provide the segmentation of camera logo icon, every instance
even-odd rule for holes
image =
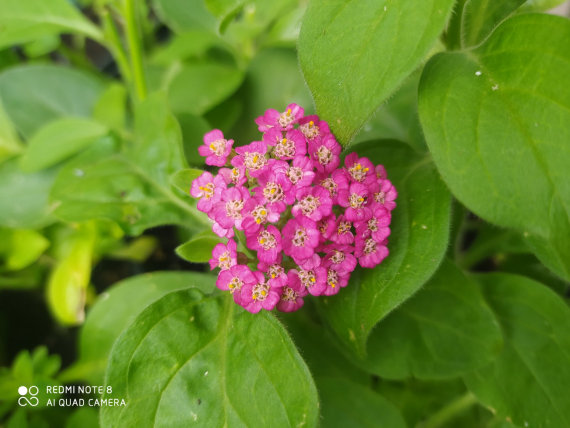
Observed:
[[[18,393],[20,396],[18,400],[18,404],[23,407],[29,405],[33,407],[38,406],[40,400],[36,396],[39,392],[39,388],[36,386],[30,386],[29,388],[25,386],[20,386],[18,389]]]

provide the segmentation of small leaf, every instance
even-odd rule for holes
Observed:
[[[570,83],[570,24],[567,19],[546,15],[525,14],[515,16],[503,22],[482,45],[471,51],[438,54],[426,64],[420,83],[419,96],[420,118],[433,159],[453,194],[473,212],[492,223],[516,229],[523,233],[534,252],[550,269],[565,279],[570,279],[570,180],[570,154],[567,143],[570,139],[570,98],[568,90]]]
[[[223,426],[239,427],[260,426],[295,427],[300,425],[315,426],[318,418],[317,392],[307,368],[282,326],[268,313],[250,314],[239,308],[230,297],[204,297],[198,290],[191,289],[170,293],[144,310],[120,337],[114,346],[106,375],[106,384],[113,385],[113,394],[104,398],[125,397],[127,407],[106,407],[101,409],[101,427],[122,426],[152,427],[185,426],[202,423],[212,427]]]
[[[171,272],[152,273],[135,276],[119,282],[100,296],[88,312],[86,320],[81,330],[79,338],[79,358],[76,364],[67,370],[61,377],[65,380],[87,380],[96,384],[102,384],[105,369],[112,346],[123,330],[129,326],[144,308],[172,291],[195,287],[206,293],[211,292],[214,288],[215,276],[189,272]]]
[[[51,0],[47,2],[43,0],[0,0],[0,9],[2,13],[0,17],[0,49],[13,45],[35,40],[47,35],[72,32],[79,33],[100,41],[102,37],[100,30],[81,14],[72,4],[65,0]]]
[[[175,250],[177,255],[186,260],[193,263],[207,263],[212,257],[212,252],[214,248],[221,240],[217,235],[208,232],[207,234],[198,236],[179,246]]]
[[[0,101],[0,163],[9,158],[23,151],[23,146],[20,141],[11,121],[7,115]]]
[[[28,172],[33,172],[41,170],[54,165],[80,151],[107,133],[108,129],[103,125],[90,119],[74,118],[63,118],[51,122],[39,129],[30,139],[24,155],[20,158],[20,165],[23,171]]]
[[[388,246],[390,255],[375,269],[357,269],[352,275],[348,286],[337,295],[324,299],[319,306],[328,322],[344,344],[363,358],[366,352],[366,341],[371,330],[378,322],[415,293],[431,276],[437,269],[443,258],[449,238],[450,210],[451,197],[449,193],[429,159],[415,153],[406,144],[390,141],[378,141],[355,145],[354,150],[361,156],[366,156],[374,162],[384,164],[390,179],[398,191],[397,206],[392,215],[391,233]]]
[[[78,226],[76,232],[71,236],[66,244],[62,259],[51,273],[47,287],[47,298],[51,311],[60,323],[66,325],[75,325],[83,322],[85,315],[84,311],[86,291],[90,279],[96,235],[95,225],[91,223],[85,223]]]
[[[454,2],[450,0],[426,0],[419,2],[412,0],[383,1],[371,0],[313,0],[309,4],[302,26],[298,44],[300,64],[321,118],[329,122],[333,132],[343,145],[347,145],[357,131],[377,108],[402,82],[415,68],[426,55],[444,28]]]
[[[176,32],[181,32],[198,29],[204,29],[215,32],[217,26],[216,19],[206,8],[203,0],[154,0],[153,5],[162,23],[163,22]]]
[[[41,234],[33,230],[23,229],[0,229],[0,257],[3,259],[6,270],[17,270],[25,268],[37,260],[50,244],[48,240]]]
[[[188,168],[190,169],[185,169],[175,172],[170,178],[170,184],[184,194],[188,195],[189,194],[192,182],[201,175],[205,171],[201,170]]]
[[[23,65],[6,70],[0,74],[0,97],[8,115],[12,120],[17,129],[24,137],[28,138],[49,121],[67,116],[87,117],[91,115],[93,108],[103,89],[102,83],[88,74],[77,69],[71,69],[59,66],[49,65]]]
[[[490,309],[485,303],[474,281],[468,278],[450,262],[444,262],[438,271],[420,291],[376,326],[371,334],[368,345],[368,357],[363,365],[370,371],[382,377],[392,379],[401,379],[412,377],[423,379],[442,379],[455,377],[487,364],[495,358],[502,346],[502,337],[499,325]]]
[[[482,286],[485,297],[497,316],[505,334],[505,348],[496,361],[470,374],[465,377],[467,386],[486,405],[490,407],[500,416],[507,418],[520,427],[535,426],[556,428],[570,425],[570,396],[566,393],[570,382],[570,310],[566,303],[550,290],[541,284],[521,276],[497,273],[476,276]]]
[[[31,174],[27,174],[20,171],[17,159],[12,159],[0,165],[0,209],[0,225],[13,228],[27,228],[32,229],[44,227],[53,221],[52,213],[55,206],[48,204],[48,194],[53,183],[56,170],[47,170]]]
[[[406,424],[402,416],[396,407],[379,394],[361,385],[344,378],[325,377],[316,379],[321,397],[323,419],[321,423],[323,427],[334,428],[359,427],[378,427],[405,428]]]

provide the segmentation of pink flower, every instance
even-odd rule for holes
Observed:
[[[286,160],[290,160],[296,157],[305,155],[306,153],[307,147],[305,139],[303,135],[300,131],[292,129],[292,130],[287,131],[286,136],[279,138],[273,150],[273,156],[279,159]]]
[[[259,182],[263,185],[253,189],[255,195],[261,199],[272,210],[278,213],[285,211],[288,201],[291,201],[292,197],[291,193],[289,191],[291,185],[286,175],[276,168],[275,170],[267,171],[260,177]]]
[[[281,264],[281,254],[278,258],[273,264],[268,264],[261,261],[258,265],[258,269],[263,272],[267,274],[268,278],[268,282],[271,287],[277,288],[282,287],[286,285],[288,280],[285,270]]]
[[[211,173],[206,171],[192,182],[190,193],[193,197],[201,198],[197,205],[197,209],[206,213],[210,213],[214,204],[220,201],[222,190],[226,189],[226,184],[222,178],[217,176],[214,178]]]
[[[237,264],[237,244],[233,239],[229,239],[227,244],[220,243],[215,246],[212,252],[212,258],[209,262],[211,270],[218,267],[222,270],[226,270],[233,266]]]
[[[297,290],[291,286],[285,286],[282,290],[280,300],[277,305],[277,309],[282,312],[292,312],[297,310],[301,308],[305,302]]]
[[[237,153],[242,156],[237,156],[233,158],[231,163],[235,167],[245,166],[251,176],[256,177],[260,175],[263,171],[263,169],[266,165],[268,160],[266,156],[267,151],[267,147],[265,143],[257,141],[255,141],[247,145],[235,148]]]
[[[373,163],[369,159],[364,157],[359,158],[357,153],[350,153],[345,159],[345,165],[350,176],[353,182],[362,183],[369,185],[371,185],[376,182],[376,174]]]
[[[320,233],[320,243],[323,243],[330,239],[333,233],[335,233],[337,228],[337,220],[334,214],[328,216],[323,218],[317,222],[317,228]]]
[[[321,121],[317,115],[310,115],[303,118],[299,120],[299,129],[309,141],[317,139],[321,139],[326,135],[330,134],[330,129],[326,121]]]
[[[262,229],[255,233],[246,237],[248,249],[249,248],[257,251],[257,255],[259,260],[264,263],[271,264],[276,262],[282,250],[281,239],[281,235],[278,229],[274,225],[269,225],[266,229]]]
[[[290,219],[281,232],[283,237],[282,243],[284,253],[292,258],[297,263],[310,257],[314,254],[315,250],[319,242],[319,232],[316,228],[316,223],[307,217],[301,216],[302,217]]]
[[[321,174],[317,177],[318,184],[329,191],[329,195],[334,205],[338,203],[338,196],[339,192],[347,191],[349,187],[349,177],[345,169],[339,169],[330,174],[325,173]]]
[[[241,166],[235,167],[231,169],[227,168],[223,168],[219,170],[219,173],[223,178],[226,184],[233,184],[237,186],[243,186],[247,180],[245,173],[245,168],[242,164]]]
[[[292,207],[292,214],[296,217],[303,215],[314,221],[318,221],[322,218],[332,214],[332,201],[327,190],[320,186],[316,186],[314,187],[308,187],[300,190],[297,194],[298,203]]]
[[[338,199],[339,205],[346,207],[345,216],[348,221],[366,221],[372,216],[372,212],[367,205],[368,194],[368,190],[366,186],[360,183],[352,183],[348,191],[344,190],[339,192]]]
[[[372,205],[373,209],[377,209],[376,204],[381,205],[390,211],[396,207],[396,203],[394,201],[397,197],[397,192],[396,190],[390,181],[386,179],[387,180],[381,180],[380,185],[380,190],[373,194],[373,201]]]
[[[222,192],[222,200],[215,205],[212,211],[213,217],[218,224],[224,228],[230,228],[235,226],[238,230],[242,229],[241,225],[243,218],[242,213],[245,203],[250,197],[248,190],[242,187],[233,187],[227,189]]]
[[[379,205],[373,209],[373,215],[369,220],[355,223],[355,228],[358,236],[365,238],[371,236],[375,241],[380,242],[382,241],[390,235],[390,230],[389,226],[391,222],[391,215],[389,211],[381,205]]]
[[[339,272],[348,273],[352,272],[356,268],[357,260],[353,254],[354,248],[348,245],[330,244],[323,249],[326,254],[324,264]]]
[[[241,300],[240,304],[248,311],[252,313],[257,313],[262,309],[271,310],[276,306],[280,299],[281,295],[280,293],[281,289],[271,287],[265,280],[265,278],[262,272],[253,272],[255,279],[254,283],[245,283],[241,292]]]
[[[231,152],[234,141],[225,139],[222,132],[216,129],[205,134],[203,139],[204,145],[198,147],[199,154],[206,157],[205,162],[207,165],[220,166],[225,166],[228,156]]]
[[[234,300],[236,303],[240,304],[241,300],[241,290],[244,285],[247,284],[255,283],[256,279],[250,269],[244,265],[234,265],[227,270],[223,270],[219,274],[215,285],[221,290],[228,290],[233,294]]]
[[[340,215],[337,220],[336,228],[330,236],[330,240],[336,243],[341,244],[352,244],[354,241],[354,236],[352,232],[352,224],[344,215]]]
[[[268,109],[263,116],[256,118],[255,122],[258,126],[259,132],[266,132],[273,128],[275,128],[284,131],[294,128],[292,127],[304,116],[304,109],[296,104],[293,103],[288,105],[284,113],[280,113],[276,110],[272,109]]]
[[[291,166],[286,169],[286,174],[290,182],[296,191],[311,185],[315,176],[313,169],[313,164],[309,157],[304,156],[300,156],[293,159]]]
[[[348,283],[350,273],[346,272],[341,272],[336,270],[329,266],[326,270],[326,287],[323,293],[324,295],[328,296],[336,294],[339,292],[340,288],[345,287]]]
[[[317,296],[322,295],[326,288],[326,270],[324,267],[320,266],[310,270],[305,270],[301,268],[291,270],[288,275],[291,286],[295,288],[299,288],[299,282],[311,295]]]
[[[246,234],[252,234],[258,231],[267,223],[273,223],[278,221],[281,215],[268,206],[263,198],[255,196],[247,200],[244,206],[243,214],[244,218],[241,225],[246,232]]]
[[[386,248],[387,240],[380,243],[371,238],[357,238],[355,246],[355,255],[358,259],[360,266],[366,268],[371,268],[381,263],[384,258],[387,257],[389,252],[387,246]]]
[[[321,140],[317,140],[309,143],[309,152],[314,162],[313,163],[317,170],[322,173],[331,173],[337,168],[340,162],[339,155],[341,151],[341,147],[332,135],[331,133]]]

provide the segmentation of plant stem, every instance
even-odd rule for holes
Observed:
[[[135,0],[124,0],[124,8],[125,28],[130,57],[130,61],[134,91],[137,99],[141,101],[145,99],[147,94],[147,90],[143,62],[141,39],[139,36],[139,32]]]
[[[478,402],[477,398],[470,392],[467,393],[459,397],[452,401],[433,415],[427,420],[424,423],[420,424],[418,428],[437,428],[442,426],[449,421],[453,419],[466,410]]]
[[[131,82],[131,77],[130,66],[117,29],[112,17],[110,11],[106,9],[102,9],[100,13],[108,49],[110,50],[116,62],[120,72],[125,82]]]

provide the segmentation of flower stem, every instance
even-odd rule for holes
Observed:
[[[478,401],[474,394],[467,392],[467,393],[457,398],[438,411],[423,423],[419,424],[417,428],[439,428],[449,421],[453,419],[477,403]]]
[[[137,99],[141,101],[145,99],[147,94],[147,89],[143,61],[143,56],[141,42],[141,38],[139,35],[139,30],[137,16],[136,4],[135,0],[124,0],[124,7],[125,29],[129,51],[132,76],[132,83],[134,87],[134,91]]]
[[[116,26],[110,11],[106,7],[99,12],[103,26],[106,42],[107,40],[107,46],[116,61],[118,68],[125,82],[131,82],[131,72],[129,62],[125,52]]]

